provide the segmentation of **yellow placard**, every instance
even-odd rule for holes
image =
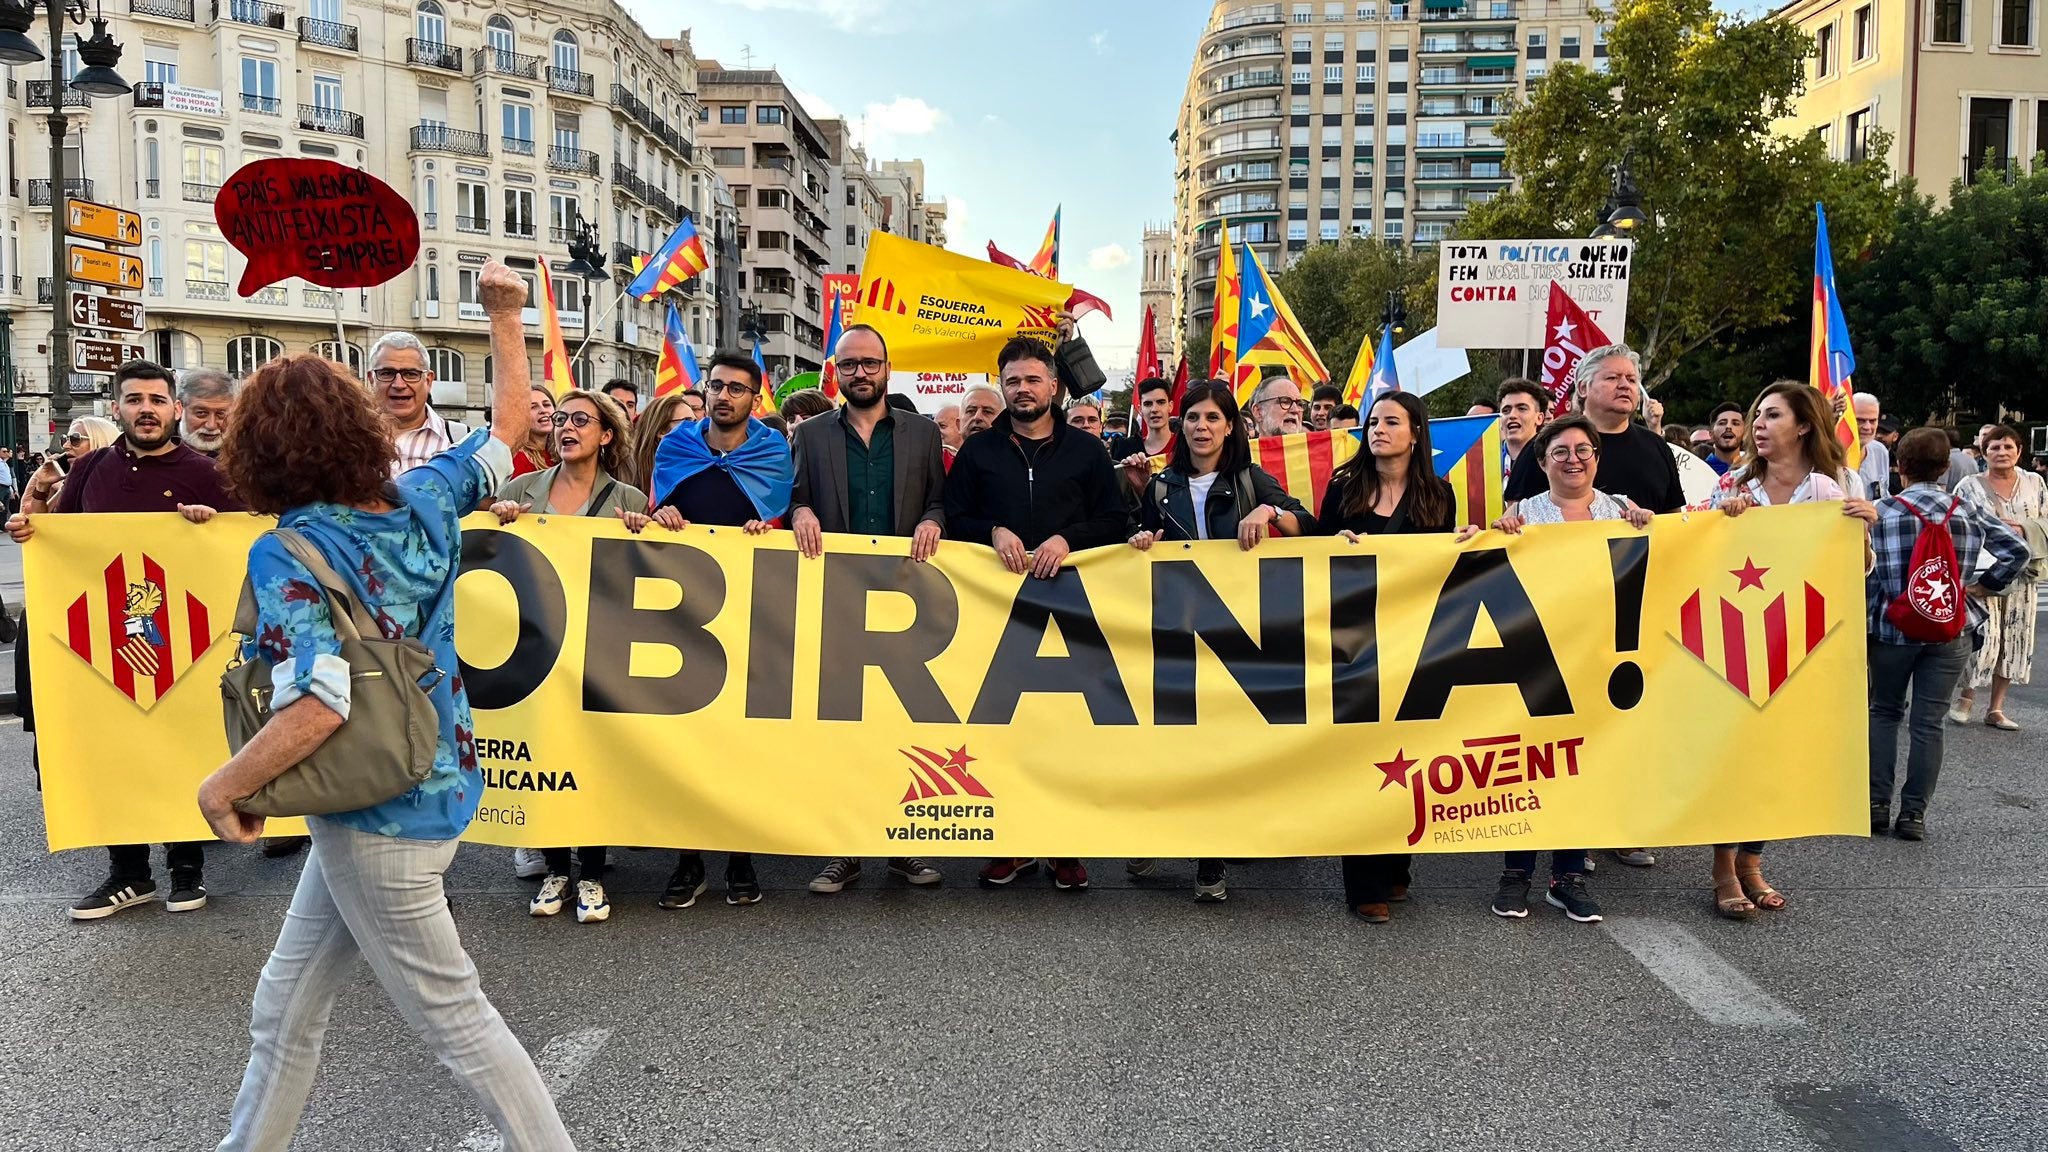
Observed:
[[[1072,289],[1055,281],[877,231],[873,236],[860,275],[854,320],[874,327],[886,340],[894,368],[911,371],[991,373],[1003,344],[1015,334],[1035,335],[1049,342],[1057,340],[1057,312],[1065,306]]]
[[[985,548],[947,542],[929,565],[909,561],[906,540],[829,537],[822,559],[800,558],[790,536],[703,527],[633,538],[613,520],[545,517],[466,521],[457,635],[476,726],[462,750],[484,773],[474,840],[530,846],[607,843],[816,855],[1275,856],[1721,842],[1863,832],[1867,786],[1864,614],[1859,527],[1831,504],[1659,519],[1646,534],[1616,523],[1533,528],[1520,537],[1270,540],[1248,555],[1231,542],[1091,550],[1050,582],[1009,575]],[[226,757],[218,691],[246,547],[265,522],[236,514],[196,527],[172,516],[39,516],[26,556],[31,654],[49,840],[53,848],[200,838],[193,788]]]

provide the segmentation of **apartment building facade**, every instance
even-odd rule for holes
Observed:
[[[2048,149],[2048,60],[2043,59],[2041,27],[2045,0],[1800,0],[1777,10],[1774,17],[1795,24],[1815,39],[1806,86],[1783,130],[1817,132],[1836,159],[1862,159],[1874,129],[1891,135],[1890,165],[1897,175],[1915,177],[1923,191],[1945,202],[1954,179],[1975,180],[1987,161],[1998,171],[2029,167]]]
[[[1559,61],[1606,69],[1605,31],[1584,0],[1286,0],[1216,0],[1197,48],[1175,131],[1174,317],[1181,338],[1208,325],[1225,220],[1234,241],[1249,241],[1264,266],[1278,271],[1311,244],[1361,236],[1401,244],[1432,244],[1446,236],[1470,205],[1494,197],[1511,184],[1496,127],[1505,114],[1507,96],[1524,92]]]
[[[503,259],[539,287],[539,257],[546,256],[571,347],[589,331],[588,374],[594,384],[622,378],[650,388],[662,330],[661,305],[616,299],[634,252],[649,252],[687,211],[703,217],[718,198],[716,174],[696,154],[695,68],[686,38],[656,42],[613,0],[514,6],[439,0],[370,5],[353,0],[129,0],[109,14],[133,96],[96,101],[68,88],[60,96],[70,120],[62,188],[50,181],[47,65],[14,69],[6,84],[5,231],[0,240],[0,307],[10,319],[13,399],[39,444],[50,399],[51,208],[70,194],[131,209],[144,217],[146,354],[175,367],[210,364],[240,375],[281,352],[315,350],[359,368],[365,349],[386,331],[414,330],[429,347],[437,375],[434,402],[446,412],[480,417],[492,369],[476,277],[487,258]],[[323,157],[367,170],[407,196],[419,217],[423,246],[416,266],[379,289],[332,291],[294,280],[240,299],[234,291],[245,261],[218,233],[211,201],[230,173],[253,160],[285,156]],[[715,274],[674,293],[706,351],[716,335]],[[595,225],[611,267],[590,282],[566,272],[570,241],[583,224]],[[533,356],[539,355],[538,309],[528,309]]]

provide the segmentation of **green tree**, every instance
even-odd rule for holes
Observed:
[[[1852,165],[1831,161],[1816,136],[1785,137],[1772,130],[1801,90],[1811,39],[1789,23],[1766,17],[1748,21],[1716,12],[1710,0],[1624,0],[1613,13],[1606,74],[1562,61],[1501,124],[1508,165],[1519,183],[1511,192],[1473,209],[1460,230],[1461,239],[1585,236],[1598,226],[1611,188],[1608,167],[1628,154],[1648,222],[1637,231],[1626,339],[1644,354],[1646,383],[1653,388],[1670,378],[1687,356],[1730,335],[1788,320],[1809,301],[1815,202],[1827,203],[1833,240],[1840,249],[1861,250],[1889,224],[1897,194],[1887,183],[1887,140],[1873,138],[1867,158]]]
[[[1407,313],[1406,331],[1410,335],[1433,327],[1435,312],[1435,256],[1429,252],[1420,254],[1373,240],[1355,238],[1333,243],[1320,243],[1306,249],[1299,260],[1276,278],[1276,285],[1330,372],[1330,381],[1341,385],[1348,377],[1361,344],[1369,333],[1377,339],[1389,291],[1400,290]]]
[[[1981,172],[1975,184],[1954,183],[1945,210],[1909,188],[1891,224],[1891,239],[1860,260],[1837,244],[1837,279],[1857,360],[1856,387],[1880,395],[1888,409],[1909,423],[1959,412],[1992,416],[2004,405],[2038,417],[2048,413],[2048,387],[2042,367],[2048,359],[2048,167],[2037,160],[2031,173],[2007,179],[1995,171]]]

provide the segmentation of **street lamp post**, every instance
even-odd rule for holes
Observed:
[[[1610,195],[1602,211],[1602,222],[1591,235],[1593,239],[1618,239],[1632,236],[1636,228],[1647,221],[1647,217],[1640,207],[1641,197],[1632,175],[1632,148],[1625,150],[1620,160],[1610,168],[1611,184]]]
[[[65,90],[72,86],[88,96],[110,97],[128,94],[132,88],[116,71],[122,49],[108,33],[105,19],[96,13],[92,19],[93,34],[78,43],[81,72],[68,80],[64,74],[64,17],[82,26],[88,16],[84,0],[0,0],[0,63],[25,66],[47,58],[45,52],[26,34],[34,25],[34,9],[39,2],[47,8],[51,74],[49,95],[50,187],[52,230],[51,323],[51,402],[53,422],[68,425],[71,406],[71,328],[69,314],[69,269],[67,259],[69,178],[64,169],[64,149],[69,122],[63,110]]]
[[[592,302],[590,289],[593,284],[610,278],[596,224],[585,220],[578,213],[573,219],[572,226],[575,230],[568,244],[572,259],[563,269],[579,276],[583,280],[582,297],[583,337],[578,349],[581,364],[579,382],[581,387],[595,391],[597,386],[590,373],[590,354],[588,350],[592,333]]]

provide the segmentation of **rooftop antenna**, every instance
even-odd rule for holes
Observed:
[[[742,56],[744,69],[752,70],[753,64],[753,54],[750,45],[742,45]]]

